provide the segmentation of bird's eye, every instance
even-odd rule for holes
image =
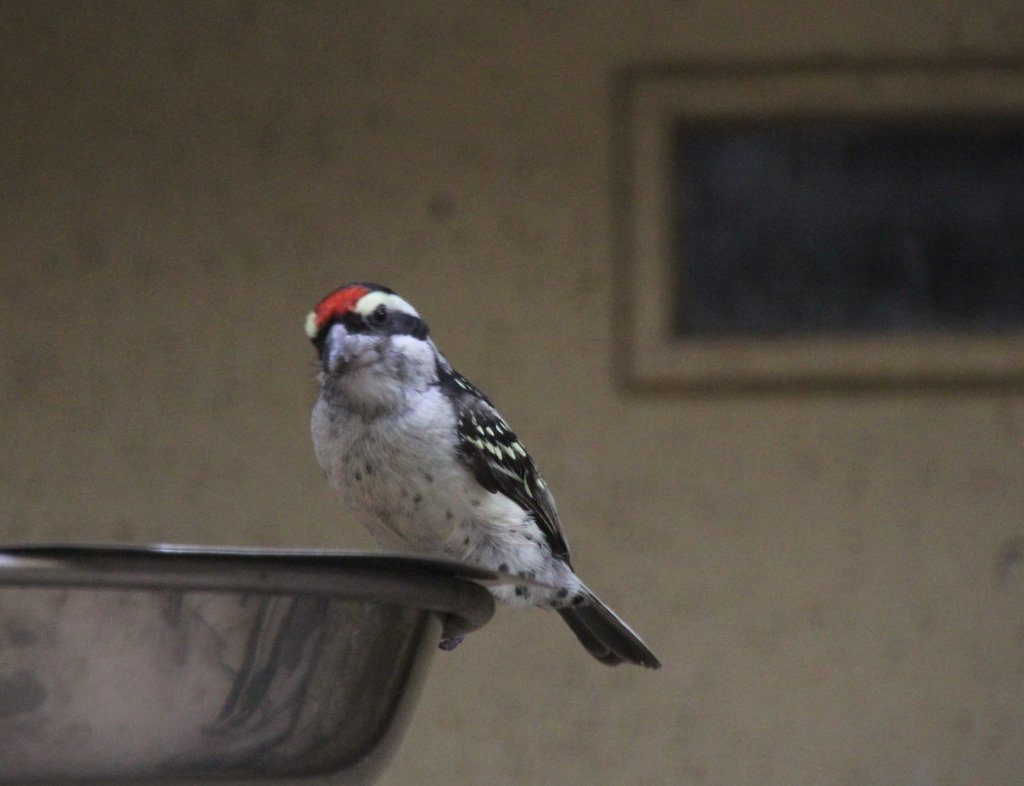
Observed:
[[[371,325],[378,326],[383,325],[387,320],[388,313],[386,307],[383,305],[379,305],[369,316],[368,321]]]

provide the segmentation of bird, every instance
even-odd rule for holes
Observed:
[[[662,665],[643,640],[577,577],[553,497],[526,448],[486,395],[454,369],[435,344],[427,324],[414,307],[388,287],[366,281],[342,285],[319,301],[306,318],[305,331],[315,349],[319,394],[312,411],[311,430],[315,454],[324,475],[352,515],[383,548],[457,560],[501,574],[509,580],[489,587],[496,600],[511,607],[539,607],[556,611],[592,656],[607,666],[628,663],[654,669]],[[462,639],[457,637],[441,640],[441,649],[453,649]]]

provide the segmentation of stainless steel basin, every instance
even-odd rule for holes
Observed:
[[[490,593],[482,586],[496,577],[469,566],[399,555],[161,547],[0,547],[0,783],[174,779],[182,780],[280,778],[331,774],[331,783],[366,784],[380,771],[400,737],[427,664],[441,637],[466,633],[486,623],[494,611]]]

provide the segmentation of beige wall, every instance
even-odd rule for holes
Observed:
[[[635,396],[614,387],[611,344],[622,318],[613,305],[608,96],[611,76],[622,64],[650,60],[1024,54],[1024,6],[1017,2],[604,2],[178,3],[0,3],[0,540],[157,541],[337,547],[371,545],[341,514],[315,466],[307,431],[312,353],[302,333],[303,316],[316,299],[341,281],[364,277],[394,286],[424,312],[446,354],[497,401],[537,458],[558,498],[581,574],[643,633],[666,664],[661,673],[605,669],[588,658],[552,613],[505,613],[453,654],[438,656],[414,722],[385,783],[1024,784],[1024,573],[1000,558],[1024,531],[1024,399],[1010,394]]]

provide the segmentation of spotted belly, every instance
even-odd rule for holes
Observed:
[[[426,468],[398,472],[388,469],[365,456],[355,453],[349,457],[339,489],[345,502],[359,521],[384,548],[430,553],[442,553],[463,513],[452,502],[457,498],[437,474]]]

